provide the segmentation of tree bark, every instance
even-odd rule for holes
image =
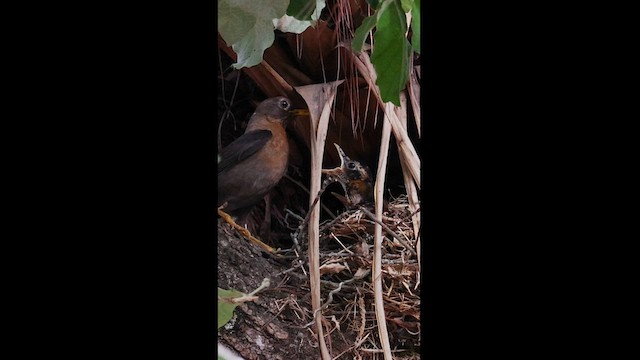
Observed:
[[[285,279],[286,274],[277,276],[279,272],[287,270],[286,262],[281,263],[262,253],[258,247],[240,236],[226,224],[218,223],[218,287],[225,289],[234,289],[245,293],[249,293],[260,286],[264,278],[269,278],[271,283],[270,287],[256,294],[259,298],[253,302],[243,303],[236,307],[232,320],[226,325],[218,330],[218,341],[235,351],[247,360],[260,359],[290,359],[294,357],[300,359],[319,359],[317,340],[306,325],[311,321],[309,315],[309,292],[302,280],[294,277]]]

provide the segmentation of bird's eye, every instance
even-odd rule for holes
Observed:
[[[351,162],[347,163],[347,168],[351,170],[354,170],[356,168],[356,164],[354,162]]]
[[[281,108],[287,110],[289,107],[289,102],[286,100],[281,100],[280,103]]]

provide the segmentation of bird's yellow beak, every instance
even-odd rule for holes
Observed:
[[[289,112],[291,115],[298,116],[309,116],[309,111],[306,109],[291,109],[293,110],[289,110]]]

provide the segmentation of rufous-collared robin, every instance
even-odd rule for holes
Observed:
[[[291,101],[285,97],[274,97],[266,100],[259,104],[249,121],[245,133],[222,149],[218,156],[218,207],[225,206],[217,212],[230,223],[230,218],[224,216],[228,214],[240,220],[276,186],[285,173],[289,154],[289,145],[285,130],[285,122],[292,113],[305,114],[300,110],[291,110]],[[270,251],[274,250],[258,240],[258,245]],[[254,237],[252,241],[257,242]]]
[[[344,190],[345,196],[335,193],[331,193],[349,209],[354,208],[360,205],[373,204],[374,200],[373,187],[373,180],[370,169],[365,165],[358,161],[353,160],[346,155],[340,146],[334,143],[339,155],[341,162],[340,166],[332,169],[323,169],[321,172],[327,176],[327,181],[340,183]]]

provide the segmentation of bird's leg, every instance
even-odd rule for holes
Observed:
[[[235,229],[243,235],[243,236],[257,245],[261,247],[269,253],[275,255],[276,250],[269,246],[265,244],[261,241],[253,236],[248,230],[243,227],[239,225],[232,219],[230,215],[226,213],[219,208],[217,211],[219,216]]]
[[[264,197],[265,203],[265,208],[264,217],[263,221],[261,225],[260,232],[262,238],[270,238],[271,222],[270,207],[271,203],[270,198],[271,198],[269,193]]]
[[[310,215],[312,211],[316,205],[319,201],[327,186],[331,184],[331,180],[326,180],[322,182],[322,183],[317,195],[309,209],[302,223],[298,227],[292,236],[297,239],[304,234],[304,228],[307,224],[310,219]]]

